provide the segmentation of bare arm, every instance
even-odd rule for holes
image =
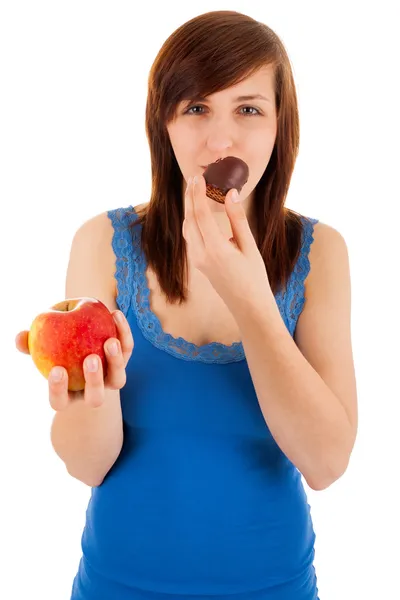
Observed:
[[[356,438],[357,426],[357,391],[352,353],[350,320],[351,304],[349,264],[346,244],[340,234],[330,227],[320,224],[315,229],[315,240],[310,254],[311,270],[306,287],[306,303],[297,325],[294,342],[285,326],[275,303],[265,301],[256,303],[247,302],[245,310],[241,310],[239,318],[247,360],[261,409],[272,434],[283,451],[303,474],[309,486],[315,490],[325,489],[343,474],[347,467]]]
[[[117,459],[122,447],[123,438],[121,409],[120,405],[119,392],[114,390],[106,390],[103,404],[96,409],[86,405],[82,399],[74,400],[66,410],[55,414],[52,425],[51,434],[51,439],[54,450],[65,464],[69,474],[89,486],[99,486]]]
[[[67,394],[65,378],[59,383],[50,383],[50,402],[57,411],[54,417],[51,430],[51,440],[54,450],[64,463],[70,475],[90,486],[100,485],[120,454],[123,441],[123,431],[119,389],[125,384],[125,367],[133,348],[133,342],[128,323],[123,319],[122,325],[117,325],[119,354],[114,358],[107,355],[108,340],[105,345],[108,364],[107,380],[104,385],[101,364],[98,373],[85,373],[86,385],[84,394]],[[107,215],[103,213],[84,223],[75,235],[72,244],[66,279],[66,298],[90,296],[100,299],[113,313],[117,308],[115,300],[114,259],[111,243],[113,230]]]

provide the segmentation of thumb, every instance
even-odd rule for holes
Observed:
[[[25,354],[30,354],[28,344],[28,338],[29,332],[25,330],[18,333],[15,339],[15,344],[18,351]]]
[[[225,200],[225,207],[232,229],[234,241],[240,250],[245,254],[249,253],[253,250],[255,242],[250,227],[245,210],[241,201],[240,197],[235,189],[230,189]]]

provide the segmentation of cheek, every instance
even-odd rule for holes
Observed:
[[[187,131],[187,127],[184,127],[175,125],[169,129],[169,135],[172,148],[177,162],[182,173],[188,177],[194,174],[192,172],[195,164],[195,160],[198,153],[196,153],[196,137]]]
[[[194,128],[183,125],[176,125],[170,133],[170,141],[175,153],[179,155],[179,160],[190,160],[190,157],[195,154],[198,143],[197,141],[198,133]]]
[[[268,165],[273,148],[273,144],[267,147],[264,140],[264,143],[259,145],[259,152],[255,153],[256,148],[253,148],[251,154],[247,154],[250,171],[249,179],[243,188],[246,194],[250,193],[256,187],[263,175]]]
[[[276,137],[276,128],[271,126],[264,128],[260,129],[251,135],[248,140],[249,151],[253,157],[260,156],[260,155],[269,157],[271,154],[275,143]]]
[[[250,142],[244,152],[244,156],[248,157],[249,163],[252,167],[250,177],[252,179],[257,176],[256,174],[262,175],[269,161],[273,151],[276,137],[274,133],[270,131],[266,131],[264,134],[253,136],[251,140],[247,140]]]

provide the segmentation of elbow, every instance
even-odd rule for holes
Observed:
[[[306,478],[307,485],[313,490],[316,491],[322,491],[326,489],[332,485],[336,480],[340,478],[340,475],[339,477],[331,478],[333,477],[327,478],[329,477],[314,479]]]
[[[306,478],[307,485],[313,490],[316,491],[322,491],[326,489],[332,485],[336,479],[322,479],[314,480],[308,479]]]
[[[86,474],[84,475],[80,473],[77,473],[71,470],[66,467],[66,469],[69,475],[75,479],[83,483],[89,487],[98,487],[103,483],[104,479],[104,477],[93,477],[89,476]]]
[[[305,477],[308,486],[315,491],[321,491],[326,489],[343,476],[348,467],[355,440],[355,434],[347,436],[345,445],[344,442],[340,448],[336,448],[331,454],[334,458],[330,461],[326,460],[321,464],[315,466],[314,471]]]
[[[345,465],[341,465],[340,468],[336,467],[335,469],[325,469],[323,473],[316,476],[315,474],[305,477],[307,484],[312,490],[317,491],[323,491],[329,487],[343,476],[347,469],[348,460]]]
[[[103,479],[99,479],[91,481],[88,481],[84,482],[86,485],[92,488],[99,487],[101,486],[104,480],[104,477]]]
[[[105,478],[105,477],[98,479],[91,482],[85,483],[90,487],[100,487],[102,484]]]

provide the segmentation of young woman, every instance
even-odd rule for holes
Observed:
[[[96,356],[86,357],[86,390],[77,397],[67,392],[68,374],[61,366],[62,379],[49,379],[50,404],[56,411],[52,428],[52,444],[72,476],[93,487],[82,539],[82,556],[73,585],[72,600],[151,600],[220,598],[226,600],[317,600],[317,579],[313,564],[315,535],[302,477],[313,490],[324,490],[345,472],[357,434],[357,399],[350,330],[350,281],[347,248],[342,236],[333,228],[284,207],[299,147],[299,120],[295,86],[288,57],[279,37],[265,25],[234,11],[206,13],[184,24],[165,41],[150,71],[146,119],[152,171],[152,191],[149,203],[112,209],[85,222],[74,236],[66,280],[66,298],[92,296],[102,300],[118,318],[118,338],[106,341],[109,369],[105,380]],[[230,190],[223,205],[207,197],[203,172],[208,163],[233,155],[248,163],[250,175],[239,195]],[[27,331],[17,335],[17,348],[27,353]]]

